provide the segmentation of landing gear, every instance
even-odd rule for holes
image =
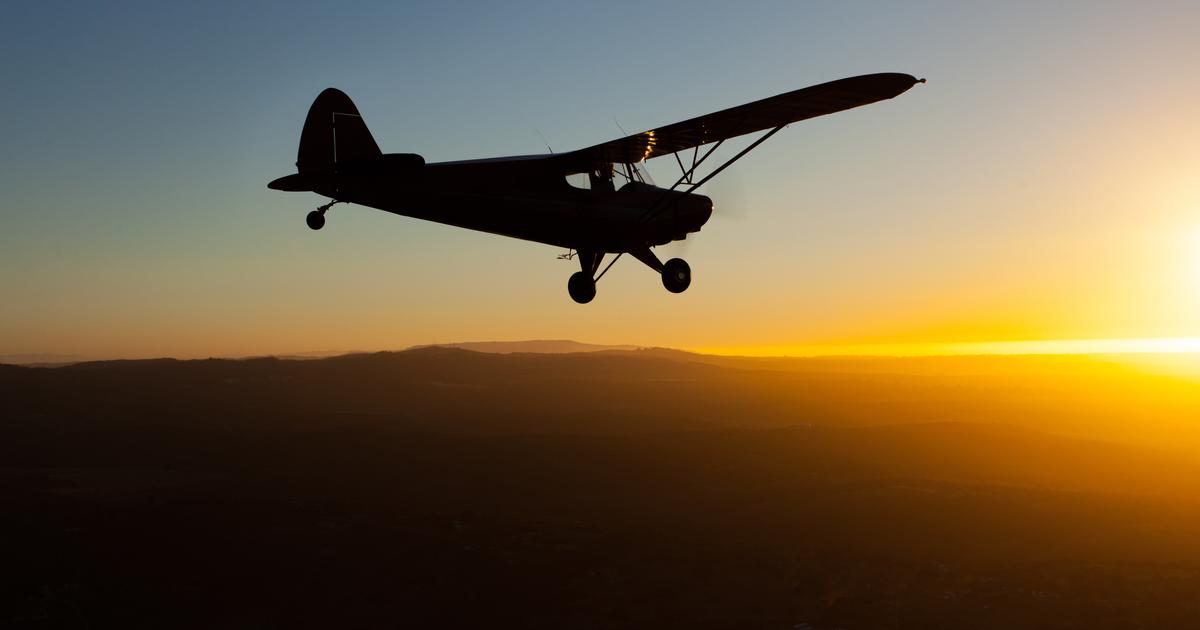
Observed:
[[[691,271],[689,265],[683,260],[679,258],[673,258],[662,264],[649,247],[631,249],[629,253],[652,269],[660,273],[663,286],[671,293],[682,293],[691,285]]]
[[[690,286],[691,278],[691,273],[690,266],[683,260],[679,258],[673,258],[664,263],[661,273],[662,283],[667,290],[673,293],[682,293]]]
[[[596,286],[591,274],[580,271],[573,274],[570,278],[568,284],[568,291],[573,300],[581,304],[589,303],[596,296]]]
[[[334,200],[317,208],[317,209],[307,214],[306,218],[306,222],[309,228],[313,230],[320,230],[325,224],[325,212],[331,208],[335,204],[341,202]]]
[[[604,257],[602,252],[579,250],[573,257],[578,259],[580,266],[580,271],[573,274],[568,281],[568,292],[574,301],[581,304],[586,304],[593,300],[596,294],[596,274]]]
[[[570,277],[568,284],[568,291],[573,300],[581,304],[586,304],[593,300],[596,294],[596,282],[605,274],[612,263],[600,270],[604,254],[590,251],[580,251],[571,257],[578,257],[581,269]],[[663,285],[671,293],[682,293],[691,285],[691,271],[689,266],[683,259],[675,258],[663,263],[653,254],[648,246],[632,248],[626,252],[639,260],[660,274]]]

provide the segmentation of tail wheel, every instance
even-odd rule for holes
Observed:
[[[307,214],[306,218],[306,222],[309,228],[313,230],[320,230],[325,224],[325,220],[324,213],[319,211],[314,210]]]
[[[590,274],[586,274],[581,271],[573,274],[568,281],[568,291],[572,299],[578,303],[585,304],[589,302],[595,297],[596,291],[596,286]]]
[[[681,293],[689,287],[691,282],[691,271],[689,265],[683,260],[676,257],[665,262],[661,274],[663,284],[666,289],[673,293]]]

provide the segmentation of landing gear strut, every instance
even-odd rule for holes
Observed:
[[[334,205],[340,202],[335,200],[321,206],[307,214],[306,218],[306,222],[309,228],[313,230],[320,230],[325,224],[325,212]]]
[[[658,257],[647,247],[631,250],[629,253],[652,269],[660,273],[663,285],[670,293],[682,293],[691,285],[691,273],[690,266],[683,260],[679,258],[673,258],[664,263],[660,262]]]

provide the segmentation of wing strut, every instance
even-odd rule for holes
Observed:
[[[683,183],[692,183],[692,176],[695,171],[716,149],[720,147],[724,139],[718,141],[711,147],[697,161],[696,157],[699,147],[695,147],[692,160],[692,165],[689,170],[684,168],[677,152],[673,154],[679,164],[683,174],[669,190],[673,190]]]
[[[692,184],[684,192],[689,194],[723,171],[787,125],[780,125],[769,130],[744,149],[725,162],[720,166],[697,182],[692,182],[691,177],[698,163],[682,175],[669,190],[673,191],[684,182]],[[641,218],[640,223],[648,222],[654,218],[663,211],[675,204],[683,196],[673,195],[669,196],[664,194],[662,198],[670,201],[664,205],[661,201],[657,203]],[[705,158],[722,143],[719,142],[705,154]],[[703,158],[699,161],[703,163]]]

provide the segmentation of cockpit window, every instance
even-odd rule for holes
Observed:
[[[643,183],[653,185],[653,182],[644,164],[611,164],[588,173],[579,173],[566,176],[567,183],[575,188],[587,190],[613,191],[631,182]]]

